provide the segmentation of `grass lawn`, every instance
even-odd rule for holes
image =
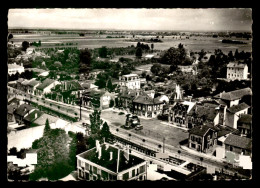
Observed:
[[[140,135],[146,136],[155,139],[159,141],[162,141],[165,136],[165,143],[170,144],[168,145],[178,146],[180,141],[182,141],[188,138],[188,133],[183,131],[183,130],[178,128],[172,127],[168,125],[162,124],[161,121],[155,118],[153,119],[144,119],[140,118],[140,122],[142,126],[143,124],[143,129],[138,131],[134,129],[131,129],[130,131]],[[119,116],[117,112],[109,111],[104,111],[101,113],[101,117],[108,120],[114,125],[120,127],[125,124],[126,119],[125,115],[120,115]]]

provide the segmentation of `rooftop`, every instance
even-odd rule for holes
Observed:
[[[123,77],[130,77],[139,76],[136,74],[130,74],[126,75],[121,76]]]
[[[248,95],[252,95],[252,91],[251,88],[243,88],[245,89],[241,89],[228,92],[223,92],[214,96],[216,98],[222,99],[225,100],[231,101],[235,100],[240,99],[244,96]]]
[[[19,106],[15,111],[15,113],[21,116],[23,116],[27,113],[33,109],[35,109],[33,107],[27,104],[23,104]]]
[[[38,86],[37,85],[37,89],[42,90],[49,86],[50,85],[56,81],[48,78],[44,80],[43,83]]]
[[[227,109],[228,111],[232,113],[236,113],[240,111],[244,110],[250,107],[250,106],[245,103],[241,103],[237,105],[235,105]]]
[[[19,65],[18,66],[15,62],[14,64],[8,64],[8,69],[12,69],[23,68],[23,66]]]
[[[35,110],[32,112],[24,118],[25,121],[32,122],[34,121],[42,115],[44,114],[38,110]],[[37,117],[36,115],[37,113]]]
[[[234,62],[230,62],[227,66],[227,67],[232,68],[245,68],[243,67],[248,66],[244,63]]]
[[[213,126],[203,125],[201,126],[196,126],[189,131],[190,134],[192,134],[200,136],[204,136],[208,131],[210,129],[214,131],[216,131],[216,130]]]
[[[43,113],[45,114],[43,114],[33,122],[39,125],[45,125],[47,119],[49,120],[49,124],[55,123],[60,119],[57,117],[53,116]]]
[[[224,142],[226,144],[231,146],[238,147],[244,149],[251,150],[252,148],[252,140],[249,138],[238,136],[239,135],[230,134],[226,139]]]
[[[117,168],[118,150],[120,149],[115,147],[111,145],[110,144],[107,150],[105,150],[105,144],[102,144],[101,147],[101,157],[102,158],[98,159],[98,152],[96,152],[96,147],[82,153],[77,156],[79,156],[94,163],[103,167],[107,169],[116,173],[117,172]],[[124,151],[120,150],[119,159],[119,167],[118,172],[121,172],[132,167],[141,163],[145,161],[145,160],[142,159],[133,155],[129,154],[129,160],[128,162],[124,155]],[[110,152],[114,153],[111,155],[113,156],[112,160],[108,160],[110,159]]]
[[[140,95],[136,97],[133,101],[133,102],[143,104],[161,104],[165,102],[161,101],[157,98],[152,98],[146,95]]]
[[[32,81],[28,81],[30,82],[26,85],[34,87],[35,86],[41,82],[36,80],[30,80]]]
[[[238,121],[238,123],[241,123],[252,124],[252,115],[248,114],[242,114]]]

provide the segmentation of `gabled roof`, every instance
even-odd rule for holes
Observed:
[[[47,78],[47,79],[44,80],[43,83],[38,86],[37,85],[37,89],[42,90],[49,86],[50,85],[55,82],[55,80]]]
[[[27,115],[24,119],[24,120],[32,123],[34,121],[40,117],[43,113],[38,110],[34,110],[34,111]],[[37,113],[37,117],[36,115]]]
[[[136,97],[133,101],[133,102],[143,104],[152,104],[150,105],[157,104],[163,104],[164,102],[159,100],[158,98],[152,98],[148,96],[142,95],[140,95]]]
[[[235,100],[240,99],[244,96],[248,95],[252,95],[252,91],[251,88],[243,88],[245,89],[241,89],[233,91],[227,92],[223,92],[214,96],[216,98],[217,98],[225,100],[231,101]]]
[[[23,104],[19,106],[14,112],[14,113],[18,115],[23,116],[27,113],[33,109],[35,109],[33,107],[27,104]]]
[[[109,170],[114,172],[117,173],[117,162],[119,162],[119,163],[119,167],[118,172],[121,172],[125,170],[135,166],[139,164],[144,162],[145,160],[142,159],[133,155],[129,154],[129,160],[127,161],[124,155],[124,151],[120,150],[119,157],[119,161],[118,160],[118,151],[119,149],[111,145],[110,144],[106,151],[105,144],[103,144],[99,147],[101,147],[101,157],[102,158],[98,159],[98,152],[96,152],[96,147],[86,151],[78,155],[78,156],[90,161]],[[110,160],[110,152],[112,152],[112,160]]]
[[[36,80],[33,80],[29,81],[30,82],[26,85],[33,87],[40,83],[41,82]]]
[[[245,103],[241,103],[237,105],[235,105],[227,109],[228,111],[232,113],[236,113],[240,111],[244,110],[250,107],[250,106]]]
[[[226,144],[231,146],[238,147],[244,149],[251,150],[252,148],[252,140],[249,138],[243,137],[236,135],[230,134],[226,139],[224,142]]]
[[[218,113],[218,111],[213,107],[205,106],[201,105],[197,105],[187,114],[192,116],[194,115],[200,118],[204,117],[208,120],[213,121]]]
[[[212,129],[210,130],[216,131],[214,128],[207,125],[203,125],[201,126],[196,126],[192,128],[189,132],[191,134],[197,135],[200,136],[204,136],[208,131],[208,130]]]

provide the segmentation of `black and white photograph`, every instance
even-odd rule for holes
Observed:
[[[77,182],[100,181],[172,181],[209,181],[252,180],[253,161],[252,156],[253,123],[252,96],[253,30],[252,8],[10,8],[8,12],[7,45],[7,145],[7,182],[45,182],[70,181]]]

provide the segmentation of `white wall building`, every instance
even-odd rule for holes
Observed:
[[[14,64],[8,64],[8,73],[11,77],[12,74],[16,74],[18,72],[20,74],[25,71],[24,70],[23,64],[19,65],[18,66],[15,62]]]
[[[127,89],[140,89],[140,79],[138,75],[136,74],[127,74],[129,75],[124,75],[121,77],[119,77],[119,82],[120,86],[125,86],[129,88]]]
[[[245,64],[233,62],[230,62],[227,66],[227,79],[234,80],[244,80],[248,78],[248,66]]]

